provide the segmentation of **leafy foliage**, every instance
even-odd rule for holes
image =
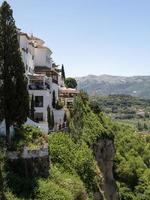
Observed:
[[[82,97],[78,96],[75,100],[74,107],[74,109],[72,113],[72,119],[70,123],[70,133],[75,140],[76,141],[81,139],[82,140],[91,145],[92,144],[99,138],[108,138],[113,139],[113,132],[109,131],[108,131],[106,127],[104,127],[105,123],[101,123],[100,120],[100,119],[97,115],[93,113],[88,104],[88,102],[83,100]],[[103,117],[104,119],[104,116]]]
[[[16,133],[12,143],[11,150],[22,150],[24,147],[25,146],[29,148],[30,149],[36,149],[38,148],[46,142],[48,141],[47,138],[47,136],[41,132],[42,131],[38,128],[27,125],[22,127],[21,128],[16,130]]]
[[[96,169],[96,165],[91,151],[88,146],[84,143],[81,145],[75,144],[67,134],[61,133],[55,134],[55,133],[51,135],[50,135],[49,139],[50,151],[52,156],[51,158],[52,162],[62,167],[66,170],[79,175],[83,181],[87,186],[90,190],[94,185],[95,183]]]
[[[69,77],[65,79],[65,86],[68,88],[76,88],[77,87],[77,83],[75,79],[70,77]]]
[[[146,141],[150,139],[148,135],[140,135],[133,129],[129,126],[124,125],[120,126],[121,125],[114,125],[117,126],[115,139],[116,152],[115,165],[115,177],[118,182],[120,193],[122,199],[132,199],[136,200],[143,199],[148,200],[149,198],[148,193],[149,195],[150,189],[148,182],[149,182],[150,165],[148,157],[150,156],[150,144]]]
[[[61,101],[57,101],[55,107],[56,110],[59,110],[63,108],[63,103]]]
[[[5,193],[5,199],[8,200],[24,200],[19,198],[18,198],[13,194],[11,193],[13,192],[8,191],[6,192]]]
[[[50,180],[40,180],[39,183],[39,188],[37,192],[37,199],[42,199],[46,200],[53,199],[59,200],[61,199],[68,200],[83,199],[81,200],[87,199],[87,196],[85,188],[82,182],[78,176],[76,175],[70,174],[69,172],[65,172],[64,169],[56,167],[57,166],[52,166],[51,170],[51,174],[52,174],[49,179]]]

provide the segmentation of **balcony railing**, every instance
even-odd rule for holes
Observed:
[[[44,85],[40,84],[31,84],[28,86],[29,90],[45,90],[50,89],[50,86],[47,84]]]
[[[52,79],[52,82],[56,84],[58,84],[58,80]]]

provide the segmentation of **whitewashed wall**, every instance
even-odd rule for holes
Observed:
[[[55,109],[53,110],[54,114],[54,119],[55,123],[59,123],[57,124],[63,123],[64,117],[64,113],[65,113],[64,109],[58,110]]]
[[[34,97],[37,96],[43,96],[43,107],[35,107],[35,112],[43,113],[43,120],[46,121],[47,121],[47,107],[50,106],[51,108],[52,102],[52,98],[51,94],[52,95],[49,90],[29,90],[29,94],[32,95],[33,93]]]
[[[20,35],[20,48],[23,62],[25,66],[25,69],[27,66],[26,73],[31,72],[29,73],[33,73],[34,67],[34,48],[30,43],[29,45],[29,41],[27,37],[25,36],[27,35]]]
[[[45,66],[51,68],[52,66],[52,61],[51,57],[50,57],[52,53],[48,48],[38,47],[39,48],[35,48],[35,66]]]
[[[0,136],[5,136],[6,134],[6,130],[5,121],[4,119],[1,123],[0,121]],[[10,127],[10,133],[12,137],[14,133],[14,131],[13,127]]]

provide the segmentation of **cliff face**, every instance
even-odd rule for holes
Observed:
[[[8,152],[7,153],[7,162],[9,168],[10,166],[10,171],[14,172],[23,177],[30,177],[39,176],[44,177],[46,178],[49,174],[49,168],[50,164],[48,147],[46,143],[45,146],[45,147],[35,150],[29,150],[25,148],[24,148],[23,152],[16,151]]]
[[[101,171],[103,175],[103,179],[102,188],[101,188],[104,192],[104,200],[105,198],[108,200],[117,200],[119,199],[117,191],[117,188],[114,177],[113,176],[113,160],[115,152],[113,141],[108,139],[100,139],[94,144],[93,149],[95,157],[95,158]],[[98,193],[95,198],[95,200],[101,200],[102,198],[103,197],[98,197]]]

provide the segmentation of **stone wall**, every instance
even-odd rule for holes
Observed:
[[[47,145],[35,150],[30,150],[26,148],[24,148],[23,152],[15,151],[11,152],[7,152],[7,157],[8,163],[7,161],[8,166],[12,166],[10,168],[11,171],[20,175],[21,176],[29,177],[30,175],[31,177],[36,176],[47,177],[49,174],[50,161],[48,147]]]

